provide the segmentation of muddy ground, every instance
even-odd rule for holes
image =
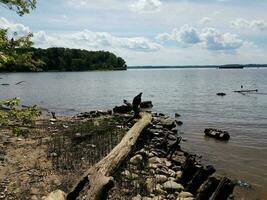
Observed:
[[[39,199],[56,189],[60,189],[67,192],[81,175],[92,165],[107,154],[121,139],[127,131],[129,129],[121,124],[125,121],[124,117],[115,115],[103,115],[85,119],[76,117],[57,117],[57,120],[50,121],[51,116],[47,114],[37,119],[34,128],[27,128],[26,134],[22,136],[17,136],[7,127],[1,127],[0,132],[0,199],[10,200],[15,199],[25,200],[32,199],[32,200]]]

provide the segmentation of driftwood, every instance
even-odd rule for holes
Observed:
[[[254,92],[258,92],[258,89],[254,89],[256,90],[237,90],[233,92],[240,93],[245,93]]]
[[[196,197],[196,200],[208,200],[212,195],[216,189],[219,184],[220,180],[215,177],[209,177],[209,179],[202,185],[198,191],[198,193]]]
[[[230,179],[226,177],[224,177],[220,182],[217,188],[211,198],[211,200],[227,200],[227,199],[233,192],[235,184]]]
[[[194,175],[200,167],[201,166],[196,166],[196,159],[194,155],[189,155],[191,154],[187,155],[186,160],[182,165],[182,170],[183,172],[181,178],[181,182],[183,185],[187,185],[188,182],[192,179]]]
[[[108,191],[113,187],[114,181],[112,176],[116,170],[132,151],[134,146],[138,139],[143,129],[148,126],[152,119],[151,114],[145,113],[140,113],[141,119],[136,123],[134,125],[127,133],[121,141],[106,157],[101,160],[95,165],[90,168],[78,182],[67,196],[67,199],[70,200],[81,199],[81,198],[89,200],[103,200],[107,198]]]
[[[209,165],[211,166],[202,167],[198,170],[192,179],[188,184],[186,188],[186,191],[188,191],[192,193],[192,194],[196,194],[196,193],[198,189],[208,178],[211,175],[216,171],[213,166]]]

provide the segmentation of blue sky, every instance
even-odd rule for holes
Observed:
[[[37,9],[30,14],[20,17],[13,12],[0,5],[0,28],[9,28],[10,32],[15,31],[22,35],[28,32],[34,32],[33,40],[36,47],[46,48],[56,46],[94,50],[106,50],[111,51],[124,58],[128,65],[195,65],[241,63],[267,63],[267,0],[261,0],[96,0],[38,0]]]

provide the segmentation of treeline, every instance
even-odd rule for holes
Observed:
[[[25,58],[21,62],[18,60],[14,60],[14,62],[6,62],[0,69],[0,71],[17,72],[30,72],[53,71],[78,71],[101,70],[127,70],[126,62],[120,57],[118,57],[114,54],[106,51],[90,51],[78,49],[58,48],[50,48],[46,49],[34,48],[19,48],[15,50],[17,55],[28,55],[29,59]]]

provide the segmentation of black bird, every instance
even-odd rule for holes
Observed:
[[[134,112],[134,116],[127,120],[126,123],[126,124],[130,122],[134,119],[139,117],[139,113],[140,111],[139,106],[141,102],[141,99],[142,93],[139,93],[138,95],[134,97],[132,104],[132,108]]]
[[[139,108],[139,104],[140,105],[142,100],[141,99],[142,93],[139,93],[138,95],[134,97],[132,104],[133,110],[136,117],[139,115],[139,110],[140,112]]]

